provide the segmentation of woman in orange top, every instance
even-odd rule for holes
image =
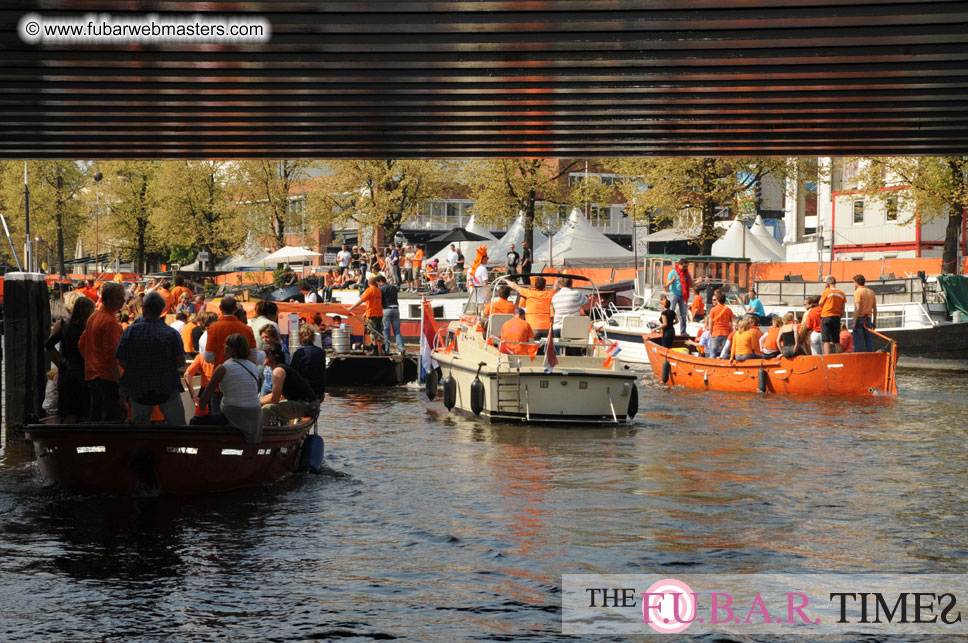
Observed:
[[[738,323],[736,332],[734,333],[731,347],[730,360],[743,361],[750,359],[760,359],[763,357],[758,352],[758,331],[755,327],[751,328],[749,320],[745,319],[741,319]]]
[[[778,341],[781,329],[783,325],[783,320],[777,315],[773,320],[771,328],[764,334],[760,341],[760,347],[763,357],[767,359],[771,359],[779,356],[780,350]]]
[[[537,277],[534,281],[534,288],[526,288],[512,282],[508,282],[508,286],[519,294],[527,299],[525,307],[527,321],[534,331],[537,338],[546,337],[552,325],[551,308],[551,302],[554,292],[545,288],[546,282],[545,277]]]

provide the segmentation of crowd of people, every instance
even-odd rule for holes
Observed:
[[[186,389],[196,406],[192,424],[229,424],[239,429],[251,443],[260,441],[263,425],[315,415],[325,393],[325,352],[316,343],[322,319],[304,322],[299,329],[300,348],[291,356],[280,334],[277,305],[270,301],[257,301],[254,318],[248,321],[245,310],[231,294],[220,299],[219,313],[207,311],[204,296],[196,296],[179,276],[172,287],[168,279],[155,279],[144,285],[126,286],[119,281],[109,281],[96,288],[93,282],[82,281],[74,290],[60,294],[52,305],[54,324],[44,349],[52,364],[47,407],[64,423],[133,421],[136,425],[158,420],[171,425],[185,425],[187,419],[181,393]],[[202,387],[195,391],[196,376]]]
[[[873,351],[873,333],[877,317],[876,297],[863,275],[855,275],[854,310],[850,329],[843,320],[847,301],[847,295],[837,287],[837,279],[831,275],[825,280],[826,286],[821,295],[805,297],[801,319],[794,312],[768,316],[753,289],[746,298],[745,313],[738,316],[726,302],[725,294],[720,290],[713,291],[713,307],[707,312],[698,288],[694,290],[696,296],[689,308],[693,321],[703,321],[703,325],[696,337],[686,341],[686,346],[705,356],[739,362],[752,359],[787,357]],[[676,335],[673,325],[676,319],[672,298],[663,300],[659,328],[663,335],[661,343],[671,349]]]

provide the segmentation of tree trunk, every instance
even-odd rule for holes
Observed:
[[[700,254],[704,256],[710,256],[712,251],[712,246],[715,240],[715,220],[716,210],[714,205],[710,204],[706,204],[703,208],[702,213]]]
[[[59,196],[58,197],[56,208],[57,247],[59,272],[60,277],[66,277],[63,230],[62,217],[62,202]]]
[[[533,189],[529,194],[529,199],[528,206],[525,212],[525,217],[524,221],[525,229],[525,234],[524,241],[527,242],[529,249],[534,253],[534,231],[535,211],[536,193]]]
[[[145,240],[146,232],[146,221],[141,217],[138,221],[138,232],[137,239],[138,243],[136,259],[136,271],[142,275],[145,271],[145,252],[146,244]]]
[[[959,274],[957,262],[959,242],[960,235],[964,218],[963,209],[959,206],[951,205],[950,212],[946,228],[945,240],[943,249],[942,264],[942,274]]]

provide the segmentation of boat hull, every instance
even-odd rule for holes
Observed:
[[[900,367],[941,369],[950,370],[968,370],[968,322],[959,322],[921,328],[907,328],[878,331],[897,343]],[[875,348],[880,348],[886,344],[886,340],[875,337]]]
[[[362,386],[393,386],[405,384],[417,380],[418,368],[415,357],[396,354],[379,356],[348,353],[329,354],[326,374],[327,386],[333,387]]]
[[[237,430],[231,427],[144,425],[55,425],[51,424],[27,425],[25,435],[33,442],[40,471],[48,481],[81,492],[132,495],[192,494],[230,490],[274,482],[294,470],[302,443],[312,425],[312,420],[296,425],[264,428],[263,440],[257,444],[247,444]]]
[[[748,360],[731,364],[725,360],[716,360],[690,355],[664,348],[655,342],[647,341],[646,345],[653,374],[659,381],[671,386],[680,386],[700,390],[735,392],[762,392],[804,395],[896,395],[896,352],[849,353],[818,356],[798,356],[791,359]],[[665,369],[668,376],[662,377]],[[761,391],[761,369],[763,379]]]
[[[504,368],[500,375],[493,366],[481,368],[478,374],[478,364],[451,354],[435,354],[444,377],[451,376],[456,384],[454,412],[494,422],[520,422],[567,425],[610,425],[628,421],[630,410],[637,409],[636,373],[628,371],[613,371],[591,372],[586,369],[568,369],[566,356],[554,371],[546,373],[540,368],[533,368],[527,356],[508,358],[511,363],[521,362],[522,370]],[[481,379],[485,392],[483,406],[479,413],[475,413],[471,403],[471,386],[475,379]],[[534,360],[540,366],[541,358]]]

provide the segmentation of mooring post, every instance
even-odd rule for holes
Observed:
[[[14,272],[5,274],[3,305],[4,309],[3,324],[5,384],[5,421],[7,441],[23,439],[22,427],[25,422],[38,419],[44,415],[42,405],[45,397],[47,361],[44,345],[50,332],[50,311],[46,275],[39,273]]]

